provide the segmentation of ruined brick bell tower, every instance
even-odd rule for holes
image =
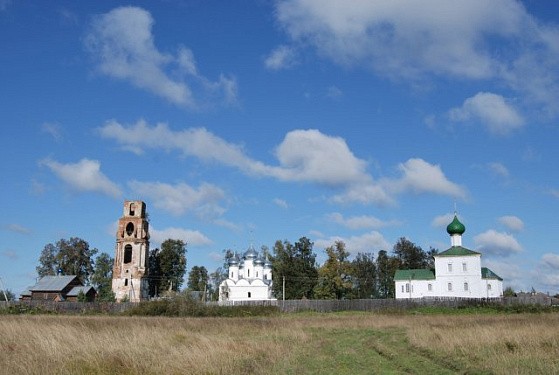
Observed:
[[[133,302],[137,302],[147,299],[149,291],[148,282],[149,230],[149,224],[146,217],[146,206],[144,202],[140,201],[124,201],[123,216],[119,219],[118,228],[116,235],[116,245],[113,271],[112,290],[115,294],[116,300],[120,302],[124,299]]]

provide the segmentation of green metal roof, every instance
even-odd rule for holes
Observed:
[[[451,256],[463,256],[476,255],[480,255],[480,253],[470,250],[461,246],[454,246],[434,256],[444,256],[442,257]]]
[[[455,215],[453,220],[447,227],[447,231],[450,235],[457,234],[462,235],[465,231],[465,227],[458,219],[456,215]]]
[[[482,279],[496,279],[501,281],[504,280],[492,271],[486,267],[482,267],[481,270],[482,275]]]
[[[395,273],[394,280],[434,280],[435,276],[432,270],[428,269],[409,269],[405,270],[397,270]]]

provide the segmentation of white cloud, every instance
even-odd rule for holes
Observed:
[[[329,198],[330,202],[341,204],[355,203],[384,205],[394,203],[394,197],[390,195],[410,191],[417,193],[434,193],[463,198],[466,194],[463,188],[448,180],[439,166],[430,164],[421,159],[411,159],[399,166],[404,175],[396,179],[385,179],[376,183],[367,171],[367,162],[356,157],[342,138],[326,135],[315,129],[305,130],[295,130],[288,132],[281,143],[276,147],[275,152],[279,165],[274,166],[265,164],[248,156],[242,146],[230,143],[202,128],[189,128],[177,131],[170,129],[167,124],[162,123],[152,126],[141,120],[130,126],[123,125],[114,120],[110,120],[98,130],[102,137],[116,140],[127,150],[140,154],[146,149],[160,149],[168,151],[178,151],[187,156],[192,156],[208,162],[215,162],[236,168],[249,175],[270,177],[285,181],[309,182],[340,191]]]
[[[212,241],[202,233],[196,230],[191,230],[180,228],[170,227],[162,230],[158,230],[152,227],[150,230],[150,240],[154,243],[154,247],[159,246],[163,242],[168,239],[181,240],[187,244],[187,250],[189,246],[204,246],[211,245]]]
[[[171,130],[166,123],[159,123],[152,126],[141,120],[130,126],[123,125],[114,120],[109,120],[99,130],[102,137],[113,139],[122,144],[128,150],[132,150],[136,153],[142,153],[144,149],[162,149],[168,151],[177,150],[188,156],[193,156],[206,161],[217,162],[229,166],[238,168],[247,174],[266,175],[272,174],[272,168],[266,166],[262,163],[253,160],[246,156],[242,147],[228,142],[220,138],[203,128],[189,128],[178,131]]]
[[[464,188],[448,180],[442,171],[439,165],[434,165],[427,162],[422,159],[417,158],[413,158],[403,163],[399,164],[398,168],[402,173],[402,178],[390,180],[386,179],[381,182],[385,185],[388,191],[392,190],[398,192],[409,191],[417,193],[433,193],[452,196],[459,198],[466,198],[466,192]]]
[[[503,135],[520,128],[524,125],[524,120],[514,107],[501,96],[496,94],[484,92],[479,92],[474,96],[466,99],[461,107],[451,109],[449,112],[449,117],[452,121],[459,122],[464,122],[478,120],[482,122],[488,129],[491,133]]]
[[[373,204],[381,206],[393,205],[395,202],[394,198],[388,194],[384,187],[371,181],[367,183],[355,184],[348,187],[343,193],[332,196],[329,200],[330,202],[338,204],[349,204],[353,203],[366,204]]]
[[[508,178],[510,174],[508,170],[502,163],[496,162],[492,162],[487,164],[487,166],[491,172],[501,177]]]
[[[524,225],[523,221],[519,218],[515,216],[509,215],[505,215],[507,216],[502,216],[498,219],[499,223],[500,223],[507,227],[507,229],[517,232],[521,231],[524,229]]]
[[[324,249],[335,244],[336,241],[340,241],[344,242],[346,246],[346,250],[355,255],[359,252],[376,252],[380,250],[388,250],[391,246],[384,238],[380,232],[372,231],[359,236],[352,236],[348,238],[335,236],[325,239],[319,239],[314,242],[316,248]]]
[[[192,87],[195,86],[198,94],[207,96],[206,100],[217,96],[229,103],[236,100],[236,83],[234,79],[220,76],[219,80],[213,82],[198,73],[192,51],[180,45],[176,56],[159,51],[156,46],[152,32],[154,21],[150,13],[142,8],[129,6],[116,8],[107,13],[95,17],[91,24],[90,30],[86,38],[86,46],[96,60],[99,71],[111,77],[131,82],[134,86],[151,92],[175,104],[190,108],[196,108],[200,106],[200,101],[196,99]]]
[[[285,200],[277,198],[274,198],[273,201],[273,203],[279,207],[283,208],[285,209],[289,207],[287,202]]]
[[[551,189],[550,192],[550,194],[557,198],[559,198],[559,189]]]
[[[185,183],[179,183],[174,185],[158,182],[148,182],[132,181],[128,183],[135,195],[145,197],[152,201],[154,207],[161,209],[176,215],[181,215],[187,213],[193,213],[199,217],[208,220],[213,220],[220,217],[226,210],[218,204],[225,199],[225,194],[222,189],[214,185],[206,183],[200,185],[197,189]]]
[[[360,229],[377,229],[389,226],[397,225],[400,224],[396,221],[383,221],[375,217],[363,215],[364,216],[355,216],[346,218],[340,213],[332,213],[327,215],[327,219],[333,222],[337,223],[346,227],[353,230]]]
[[[274,70],[289,69],[297,64],[297,55],[294,48],[285,45],[281,45],[274,49],[266,58],[264,62],[267,69]]]
[[[118,197],[122,195],[121,189],[100,171],[100,162],[96,160],[90,160],[85,158],[76,163],[63,164],[50,159],[42,160],[41,164],[47,166],[54,174],[71,188],[76,191],[81,192],[97,192],[114,197]]]
[[[522,247],[512,235],[496,231],[491,229],[474,237],[474,242],[480,251],[485,254],[490,255],[507,256],[523,251]]]
[[[430,76],[441,76],[479,81],[491,79],[524,95],[525,101],[540,104],[551,113],[556,113],[559,108],[555,100],[559,93],[559,74],[556,68],[559,57],[559,29],[548,24],[540,24],[533,15],[528,14],[521,2],[514,0],[498,0],[442,1],[438,0],[412,1],[401,0],[385,1],[350,0],[345,2],[334,0],[285,0],[277,2],[276,16],[281,25],[297,46],[309,46],[315,48],[319,55],[344,66],[363,66],[371,68],[380,75],[398,79],[424,79]]]
[[[276,155],[282,167],[275,170],[275,175],[284,180],[305,181],[312,181],[323,184],[335,186],[342,186],[351,184],[355,182],[364,182],[370,179],[366,171],[366,162],[355,157],[347,145],[344,139],[326,135],[317,130],[294,130],[286,134],[284,141],[276,148]]]

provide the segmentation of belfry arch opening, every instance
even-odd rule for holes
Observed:
[[[129,244],[127,244],[124,249],[124,263],[127,264],[131,262],[132,260],[132,246]]]

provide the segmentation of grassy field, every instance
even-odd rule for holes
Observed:
[[[0,374],[14,374],[456,374],[559,374],[559,314],[385,314],[355,313],[323,314],[309,313],[263,317],[229,318],[188,318],[28,315],[6,315],[0,317]]]

